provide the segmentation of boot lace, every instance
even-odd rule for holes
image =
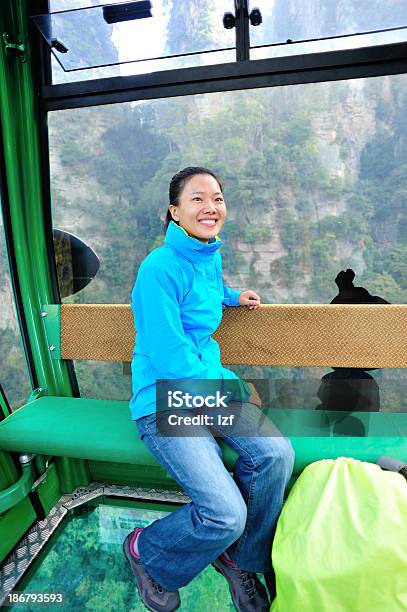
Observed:
[[[256,595],[257,590],[257,586],[255,577],[255,573],[245,571],[240,569],[239,577],[246,594],[248,595],[249,599]]]
[[[160,594],[164,593],[164,591],[163,587],[150,576],[148,574],[148,579],[150,583],[152,588],[153,588],[155,593],[159,593]]]

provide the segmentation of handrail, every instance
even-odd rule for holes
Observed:
[[[407,304],[263,304],[255,311],[232,307],[225,308],[221,324],[213,336],[220,346],[222,363],[226,365],[239,364],[267,366],[335,367],[350,368],[407,368]],[[131,306],[127,304],[62,304],[60,308],[60,347],[56,345],[55,337],[59,340],[59,333],[47,334],[52,344],[49,350],[64,360],[76,359],[131,362],[135,341],[134,321]],[[56,317],[52,325],[57,324]],[[45,311],[51,307],[44,306]]]
[[[19,480],[4,490],[0,492],[0,515],[16,505],[26,497],[31,490],[34,482],[34,478],[32,464],[32,460],[35,455],[24,455],[19,458],[22,465],[22,475]]]

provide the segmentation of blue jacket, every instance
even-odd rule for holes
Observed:
[[[211,337],[221,323],[223,306],[238,306],[239,292],[224,286],[222,279],[222,260],[219,252],[222,242],[218,237],[210,239],[207,244],[189,236],[184,229],[171,221],[168,227],[163,246],[154,250],[145,258],[140,266],[132,293],[131,303],[136,331],[136,339],[131,366],[133,395],[129,405],[134,420],[155,412],[156,408],[156,395],[155,384],[157,379],[240,379],[232,372],[221,365],[219,344]],[[244,383],[243,399],[250,397],[250,392]]]

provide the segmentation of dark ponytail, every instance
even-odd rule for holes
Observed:
[[[170,182],[169,191],[169,203],[178,206],[179,204],[179,197],[187,182],[193,176],[201,174],[207,174],[212,176],[219,184],[221,192],[223,193],[223,187],[221,182],[215,173],[208,169],[203,167],[186,167],[173,176]],[[170,210],[167,208],[164,224],[164,235],[166,232],[170,221],[173,220]],[[174,220],[174,223],[178,224],[178,222]]]

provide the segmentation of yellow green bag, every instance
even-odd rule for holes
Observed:
[[[284,506],[278,522],[272,552],[273,565],[276,575],[276,597],[271,607],[271,612],[407,612],[407,482],[401,474],[384,471],[377,465],[349,458],[341,457],[335,460],[322,460],[308,466],[297,480]]]

